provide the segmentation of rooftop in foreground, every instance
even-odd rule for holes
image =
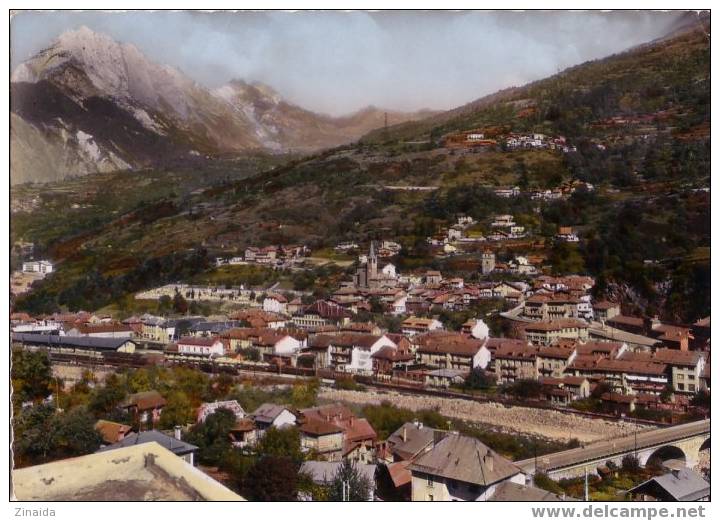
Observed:
[[[141,444],[16,470],[12,472],[13,499],[44,501],[240,501],[244,499],[155,442]]]

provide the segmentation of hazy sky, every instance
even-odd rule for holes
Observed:
[[[609,55],[665,34],[679,13],[639,12],[591,13],[551,12],[254,12],[128,12],[23,12],[11,20],[11,43],[13,67],[52,42],[61,32],[84,25],[121,41],[133,43],[152,60],[174,66],[212,89],[234,78],[266,82],[287,99],[306,108],[335,115],[350,112],[371,104],[389,109],[452,108],[502,88],[524,84],[585,61]]]

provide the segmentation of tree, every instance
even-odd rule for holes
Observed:
[[[177,391],[168,395],[167,399],[167,403],[163,409],[160,418],[160,427],[167,429],[172,428],[177,425],[185,425],[193,420],[193,407],[187,395],[181,391]]]
[[[196,424],[190,431],[187,437],[187,441],[194,444],[199,447],[199,458],[202,463],[209,465],[217,465],[223,460],[228,451],[232,449],[229,438],[229,434],[236,422],[235,414],[231,410],[223,408],[219,408],[207,417],[203,423]]]
[[[494,386],[496,382],[494,375],[487,372],[480,367],[476,367],[471,371],[464,384],[464,388],[471,389],[485,390]]]
[[[692,398],[691,401],[691,405],[693,406],[705,408],[709,410],[710,408],[710,392],[704,389],[700,389]]]
[[[268,457],[281,457],[289,459],[299,467],[304,458],[301,447],[299,431],[295,427],[290,428],[278,429],[274,427],[269,427],[265,432],[256,446],[256,453],[259,458]]]
[[[258,458],[249,470],[244,481],[243,494],[249,499],[255,501],[297,501],[298,485],[298,474],[299,466],[289,458],[275,455],[266,455]]]
[[[371,484],[368,478],[361,473],[356,464],[345,459],[340,466],[329,486],[328,500],[333,501],[367,501],[371,499]]]
[[[92,453],[98,449],[102,440],[94,428],[95,420],[84,408],[77,408],[65,413],[57,413],[52,405],[41,404],[24,409],[14,423],[14,431],[15,439],[14,446],[17,464],[21,466]]]
[[[631,454],[628,454],[623,457],[621,465],[624,472],[633,473],[637,473],[640,469],[640,464],[638,458]]]
[[[538,380],[528,379],[520,379],[517,380],[507,387],[507,392],[515,396],[522,398],[535,398],[539,397],[542,390],[542,385]]]
[[[173,300],[173,307],[174,311],[178,313],[185,314],[188,310],[188,303],[186,299],[181,295],[179,291],[176,291]]]
[[[46,352],[42,351],[33,352],[19,349],[14,349],[12,353],[12,377],[13,393],[18,403],[41,400],[49,396],[51,392],[52,373],[50,360]]]

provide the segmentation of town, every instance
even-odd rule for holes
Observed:
[[[81,391],[101,394],[120,374],[132,379],[133,371],[182,368],[209,375],[208,385],[227,385],[219,400],[204,403],[202,394],[179,403],[146,384],[128,388],[137,392],[115,397],[93,425],[100,438],[99,453],[153,440],[189,463],[217,475],[218,458],[209,454],[211,447],[192,444],[209,419],[229,418],[217,442],[243,454],[254,454],[271,436],[288,436],[286,427],[297,433],[299,474],[316,485],[290,484],[292,499],[316,500],[333,490],[331,475],[356,472],[363,500],[512,500],[530,496],[539,500],[577,499],[578,472],[589,472],[601,482],[626,473],[652,482],[673,471],[701,484],[709,468],[708,441],[688,452],[666,444],[641,459],[631,453],[608,453],[598,465],[545,470],[510,458],[527,456],[527,450],[504,451],[483,442],[472,422],[440,406],[435,413],[414,405],[407,411],[409,421],[380,436],[385,422],[361,417],[376,392],[388,393],[388,399],[373,406],[393,410],[414,396],[489,404],[495,403],[611,425],[620,436],[696,421],[700,438],[709,433],[710,337],[710,317],[687,325],[622,314],[621,305],[592,297],[593,277],[576,275],[546,276],[520,256],[503,266],[490,248],[480,254],[479,276],[496,280],[469,282],[431,270],[401,274],[391,262],[398,249],[392,241],[372,242],[358,255],[354,274],[323,300],[306,293],[258,287],[224,287],[175,283],[136,294],[137,300],[165,302],[167,313],[118,317],[90,312],[60,313],[39,317],[17,312],[11,316],[12,342],[17,365],[27,356],[45,356],[57,384],[42,401],[55,408]],[[270,382],[268,396],[308,392],[314,397],[300,408],[294,399],[260,403],[250,411],[231,396],[240,382]],[[240,263],[273,263],[302,256],[306,247],[249,248]],[[510,419],[466,416],[510,438],[527,434]],[[189,303],[215,301],[235,309],[223,315],[191,315]],[[573,443],[601,443],[602,436],[576,429],[581,439],[564,439],[560,446],[572,449]],[[24,263],[24,272],[52,272],[52,262]],[[622,493],[643,498],[652,487],[641,482]],[[512,216],[496,216],[492,226],[513,227]],[[534,435],[553,440],[552,428],[538,425]],[[31,400],[18,404],[22,415],[40,406]],[[466,463],[450,470],[443,461],[456,456]],[[237,492],[260,494],[248,484],[235,488]],[[460,216],[457,232],[474,223]],[[343,251],[359,251],[355,245],[340,245]],[[420,420],[429,414],[431,426]],[[463,456],[477,452],[479,460]]]
[[[708,11],[384,11],[11,11],[8,317],[11,501],[52,503],[126,502],[125,516],[146,501],[209,501],[208,514],[232,501],[295,502],[321,509],[331,502],[483,502],[484,513],[533,517],[591,517],[605,502],[633,502],[632,517],[654,502],[711,501],[711,143],[710,16]],[[666,517],[688,518],[682,506]],[[47,515],[31,507],[17,515]]]

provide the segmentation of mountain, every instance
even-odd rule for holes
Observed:
[[[398,142],[428,139],[437,140],[446,133],[493,126],[509,127],[516,131],[528,131],[563,134],[567,136],[587,136],[593,123],[608,117],[648,115],[666,109],[684,118],[686,124],[702,124],[710,119],[706,104],[709,100],[709,46],[710,22],[708,13],[688,13],[678,19],[663,37],[609,57],[576,65],[550,77],[521,86],[509,87],[448,111],[438,113],[421,121],[407,122],[392,126],[386,131],[373,130],[360,140],[365,143]]]
[[[11,77],[11,182],[59,180],[67,176],[187,162],[201,157],[240,153],[255,150],[278,152],[293,150],[311,151],[351,142],[381,123],[379,116],[335,118],[316,114],[286,102],[271,88],[261,84],[235,81],[214,91],[207,89],[176,69],[150,61],[134,45],[116,42],[108,36],[83,27],[63,34],[50,46],[16,68]],[[425,114],[392,114],[392,121],[405,121]]]
[[[450,227],[461,213],[479,222],[473,231],[488,236],[494,214],[512,214],[531,236],[532,241],[497,247],[502,262],[514,255],[532,255],[546,260],[559,273],[578,271],[597,277],[597,298],[619,295],[625,310],[689,322],[709,314],[710,246],[710,58],[709,27],[704,20],[670,36],[606,58],[588,62],[528,85],[510,88],[451,111],[367,134],[360,142],[287,161],[278,156],[259,155],[261,163],[241,166],[223,158],[195,168],[105,174],[38,187],[29,185],[14,188],[11,239],[35,242],[35,255],[56,260],[58,272],[16,305],[21,309],[47,313],[59,307],[92,309],[110,303],[133,306],[132,291],[196,275],[220,284],[274,284],[281,276],[286,287],[308,290],[308,280],[323,291],[334,287],[345,274],[340,266],[287,275],[270,269],[265,274],[253,267],[210,268],[213,258],[240,255],[247,245],[306,244],[319,259],[340,260],[331,249],[340,242],[368,243],[370,239],[391,239],[403,245],[402,253],[392,260],[401,272],[439,269],[444,276],[477,279],[477,256],[488,243],[481,243],[463,255],[434,257],[426,238]],[[517,131],[564,135],[577,150],[569,153],[546,149],[468,151],[443,147],[443,134],[491,125]],[[255,99],[254,119],[280,122],[281,102],[266,87],[236,84],[238,107]],[[578,190],[567,198],[540,202],[529,197],[497,197],[494,186],[520,186],[524,192],[571,186],[575,180],[594,185],[594,191]],[[555,247],[554,238],[559,226],[574,226],[581,240],[571,251]],[[374,108],[346,117],[343,124],[383,126],[384,116]],[[195,250],[208,258],[191,274],[176,271],[187,266],[176,257]]]
[[[248,83],[243,80],[236,79],[212,92],[215,96],[229,103],[239,115],[253,123],[257,137],[264,146],[273,150],[291,150],[306,152],[333,147],[351,142],[373,129],[383,127],[387,116],[389,124],[422,119],[435,113],[426,109],[412,113],[389,111],[370,106],[347,116],[334,118],[312,112],[287,102],[272,88],[259,82]]]

